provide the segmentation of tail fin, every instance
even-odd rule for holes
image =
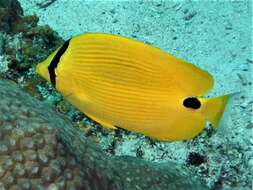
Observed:
[[[206,116],[206,120],[212,123],[213,127],[216,128],[220,125],[222,119],[223,121],[231,108],[232,103],[230,102],[232,101],[235,94],[238,94],[236,93],[233,94],[230,94],[222,96],[210,98],[203,98],[202,100],[203,106],[202,110],[205,116]]]

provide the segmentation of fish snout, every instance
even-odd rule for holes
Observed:
[[[42,63],[37,64],[36,69],[36,73],[37,73],[47,80],[47,81],[51,81],[50,80],[48,69],[47,64],[43,63],[45,62],[40,62]]]

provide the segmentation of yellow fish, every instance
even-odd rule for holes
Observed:
[[[115,35],[99,33],[86,33],[74,37],[67,41],[44,61],[37,65],[36,70],[39,74],[54,85],[58,91],[62,93],[67,100],[88,116],[97,122],[106,127],[114,129],[117,127],[144,134],[156,139],[169,141],[191,139],[200,133],[204,128],[207,121],[211,122],[216,128],[224,110],[229,96],[206,98],[202,97],[213,87],[214,80],[210,74],[183,60],[177,58],[157,48],[135,40]]]

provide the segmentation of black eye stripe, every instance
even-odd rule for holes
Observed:
[[[201,106],[201,102],[195,97],[190,97],[186,98],[183,102],[183,104],[186,108],[199,109]]]
[[[70,39],[66,41],[58,51],[50,63],[48,67],[49,74],[51,83],[55,88],[56,85],[56,78],[55,69],[56,69],[61,57],[67,49],[68,48]]]

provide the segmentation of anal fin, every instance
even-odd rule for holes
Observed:
[[[104,121],[103,121],[100,119],[99,119],[96,117],[86,113],[85,114],[93,120],[97,122],[98,123],[103,126],[111,129],[116,129],[114,130],[118,129],[113,125]]]

